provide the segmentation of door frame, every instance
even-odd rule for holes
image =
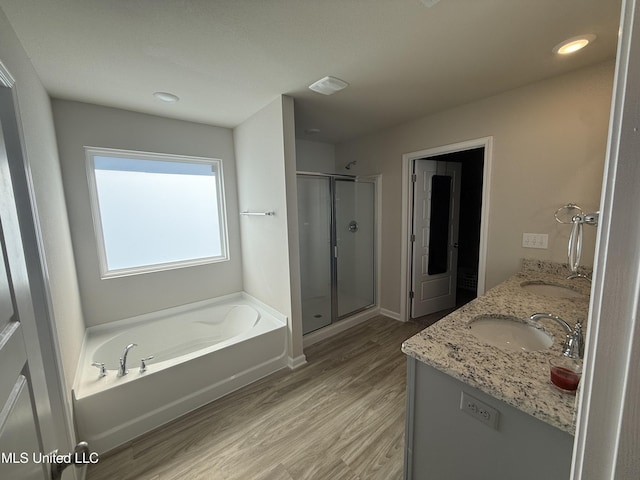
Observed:
[[[414,161],[434,156],[479,148],[484,148],[483,184],[482,189],[482,212],[481,216],[477,296],[484,294],[485,289],[490,197],[490,188],[492,160],[492,150],[493,136],[480,138],[408,153],[402,155],[402,232],[401,255],[401,280],[400,293],[401,297],[400,314],[400,321],[409,321],[411,313],[411,300],[409,296],[411,284],[411,262],[412,258],[411,229],[413,218],[412,191],[412,183],[413,165]]]
[[[48,393],[48,403],[38,399],[36,405],[39,421],[47,424],[48,431],[41,431],[44,453],[57,449],[61,453],[71,451],[76,442],[70,398],[66,391],[62,370],[61,354],[53,314],[52,300],[49,290],[47,267],[43,260],[44,256],[37,212],[34,205],[33,187],[25,145],[16,93],[19,86],[15,78],[0,59],[0,88],[9,89],[12,98],[13,118],[11,123],[2,127],[11,138],[11,143],[5,135],[7,155],[16,158],[19,164],[17,174],[10,174],[15,200],[20,233],[25,254],[24,260],[27,271],[30,294],[31,305],[25,305],[25,299],[16,299],[17,307],[20,312],[28,355],[36,355],[40,357],[36,363],[36,371],[32,373],[33,380],[39,382]],[[74,478],[84,477],[85,468],[71,470]]]
[[[640,142],[638,112],[640,93],[637,87],[640,77],[640,3],[634,0],[623,0],[605,165],[600,206],[600,223],[597,231],[596,252],[587,329],[583,376],[580,384],[571,476],[571,480],[588,480],[638,478],[640,459],[637,454],[637,430],[640,418],[640,378],[638,374],[640,358],[640,226],[637,220],[637,209],[640,204],[640,192],[637,187],[640,181]]]

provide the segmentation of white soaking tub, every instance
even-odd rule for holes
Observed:
[[[103,453],[167,422],[286,366],[286,318],[243,292],[223,297],[164,310],[87,329],[73,390],[74,415],[80,440],[88,441],[93,451]],[[138,344],[129,350],[127,357],[127,375],[118,376],[119,360],[127,344]],[[100,370],[91,363],[105,363],[106,376],[99,377]],[[146,371],[140,373],[141,359],[151,357],[146,363]]]

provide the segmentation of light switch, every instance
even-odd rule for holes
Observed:
[[[548,247],[548,234],[530,233],[523,233],[522,247],[526,248],[547,249]]]

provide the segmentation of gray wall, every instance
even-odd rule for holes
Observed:
[[[91,326],[191,302],[219,296],[242,290],[242,281],[235,165],[232,130],[77,102],[53,99],[52,103],[64,184],[86,325]],[[230,261],[118,278],[100,279],[97,251],[90,206],[83,146],[91,146],[219,158],[223,163],[227,213]]]
[[[31,63],[4,14],[0,10],[0,60],[16,79],[15,94],[32,188],[32,206],[37,228],[39,228],[40,254],[47,279],[47,294],[58,340],[66,391],[70,392],[81,347],[84,331],[84,326],[61,175],[50,101]]]
[[[422,118],[400,126],[337,145],[336,150],[336,165],[342,165],[351,160],[359,161],[353,172],[360,175],[384,174],[382,216],[382,270],[381,307],[394,312],[400,312],[401,247],[402,243],[402,155],[482,137],[493,136],[493,157],[489,222],[486,285],[490,289],[520,269],[521,258],[537,258],[566,263],[566,252],[570,226],[556,223],[553,213],[561,206],[573,201],[589,211],[597,210],[599,205],[611,100],[614,66],[611,61]],[[523,249],[522,232],[549,233],[549,248],[545,250]],[[594,228],[586,226],[583,265],[592,265],[596,233]]]

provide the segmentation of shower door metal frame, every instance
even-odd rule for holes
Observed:
[[[376,239],[377,226],[376,209],[376,197],[377,191],[375,181],[368,179],[359,179],[355,177],[340,175],[333,175],[331,183],[333,191],[332,192],[333,197],[332,208],[332,227],[333,245],[334,251],[332,268],[334,268],[335,281],[332,285],[332,290],[335,290],[335,300],[332,304],[332,312],[335,307],[335,314],[334,318],[339,321],[376,306],[377,286],[377,259],[376,250],[377,246]],[[337,226],[335,221],[337,214],[335,210],[335,194],[337,181],[350,181],[353,183],[372,183],[374,191],[373,224],[372,240],[373,246],[372,253],[373,273],[373,295],[372,302],[369,304],[348,312],[341,316],[339,315],[338,292],[338,261],[339,253],[337,243]]]
[[[336,190],[336,181],[338,180],[356,183],[358,180],[356,176],[336,174],[329,174],[312,172],[298,171],[295,176],[322,178],[328,178],[329,182],[330,210],[329,214],[330,222],[329,226],[330,232],[330,250],[331,304],[331,322],[328,326],[332,325],[336,322],[368,309],[376,305],[377,287],[377,275],[374,275],[373,284],[373,299],[372,303],[368,305],[349,312],[341,316],[338,315],[338,256],[336,214],[336,204],[335,200]],[[374,249],[373,261],[374,272],[377,272],[377,259],[375,254],[377,246],[376,241],[376,209],[374,204],[374,216],[373,221],[374,225],[373,240]],[[374,203],[377,192],[375,181],[366,179],[364,182],[373,184],[374,188]]]

